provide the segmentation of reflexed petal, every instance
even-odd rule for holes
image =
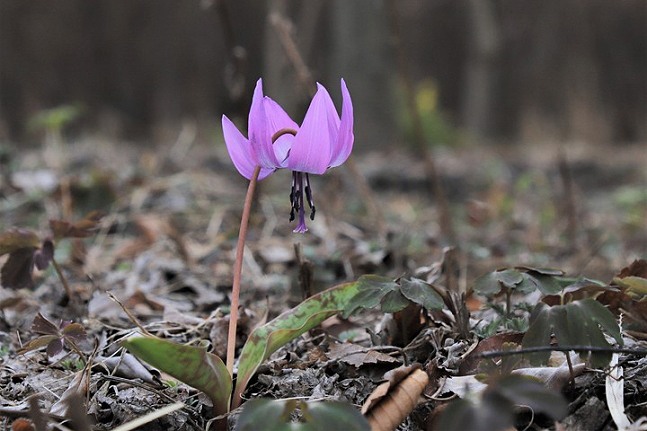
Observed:
[[[257,164],[252,148],[249,142],[240,132],[227,116],[223,115],[222,122],[223,133],[228,152],[235,166],[240,173],[242,175],[248,179],[250,179]]]
[[[330,97],[326,90],[320,84],[318,90],[310,104],[301,127],[298,132],[294,140],[288,159],[287,167],[294,171],[317,174],[323,174],[329,166],[332,145],[328,121],[329,113],[329,105],[327,101]]]
[[[353,107],[351,97],[344,80],[342,78],[341,82],[342,96],[343,100],[341,120],[336,141],[333,142],[332,154],[331,156],[330,167],[335,167],[344,163],[352,151],[354,139],[353,128]]]
[[[259,79],[255,88],[249,115],[249,124],[248,126],[249,140],[254,150],[260,167],[274,169],[279,167],[279,163],[276,158],[272,145],[268,121],[266,113],[261,79]]]
[[[298,132],[298,126],[281,107],[281,106],[272,99],[266,96],[263,100],[265,111],[267,118],[268,130],[271,137],[278,131],[282,129],[292,129]]]

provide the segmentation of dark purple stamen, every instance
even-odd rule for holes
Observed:
[[[316,208],[315,208],[308,174],[301,172],[293,172],[292,177],[292,186],[290,194],[291,209],[290,214],[290,221],[295,220],[295,212],[298,212],[299,218],[298,226],[294,230],[294,232],[303,233],[307,231],[307,227],[305,223],[304,192],[305,194],[305,199],[311,209],[310,219],[314,220]],[[304,184],[304,178],[305,180],[305,187]]]

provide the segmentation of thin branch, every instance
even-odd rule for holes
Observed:
[[[479,358],[492,358],[519,355],[542,352],[553,351],[566,352],[570,351],[581,352],[604,353],[618,353],[634,355],[647,355],[647,349],[638,349],[594,346],[538,346],[536,347],[529,347],[516,350],[494,351],[487,351],[478,355]]]

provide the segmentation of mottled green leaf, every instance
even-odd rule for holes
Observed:
[[[232,406],[236,407],[240,401],[240,397],[249,381],[260,364],[280,347],[316,326],[326,319],[345,310],[358,294],[359,282],[352,282],[333,287],[309,298],[294,308],[285,312],[266,324],[255,329],[250,335],[242,350],[239,361],[238,373]]]
[[[212,400],[214,407],[214,413],[218,415],[223,414],[229,411],[229,403],[232,387],[231,377],[225,365],[219,357],[206,351],[205,349],[197,347],[177,344],[166,340],[152,337],[137,337],[124,340],[123,344],[129,351],[140,359],[176,378],[186,384],[202,391]]]
[[[357,281],[357,293],[346,305],[343,312],[343,317],[346,318],[358,309],[362,308],[367,309],[374,308],[378,306],[385,295],[390,292],[398,289],[398,284],[389,278],[375,275],[363,275]]]
[[[441,309],[444,307],[444,302],[442,298],[434,289],[431,285],[419,279],[414,278],[412,279],[402,279],[400,285],[400,290],[403,295],[411,301],[420,305],[428,310]]]

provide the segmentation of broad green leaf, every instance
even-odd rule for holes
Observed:
[[[474,283],[473,289],[478,293],[487,296],[493,296],[501,292],[502,288],[512,289],[517,285],[523,281],[523,274],[519,271],[515,269],[504,269],[502,270],[498,270],[484,275],[478,278]]]
[[[514,422],[515,405],[524,405],[529,407],[534,411],[543,413],[554,419],[562,419],[568,412],[568,405],[565,399],[557,392],[549,389],[539,382],[528,377],[515,375],[508,375],[491,383],[482,393],[480,397],[461,399],[451,402],[441,414],[437,429],[445,431],[461,431],[465,430],[478,431],[503,431],[511,428]]]
[[[552,332],[551,311],[551,307],[540,301],[533,310],[529,320],[530,326],[523,338],[522,343],[522,347],[527,347],[546,346],[550,345]],[[533,353],[527,355],[532,364],[546,363],[550,355],[550,351]]]
[[[320,401],[316,402],[302,403],[302,409],[304,417],[313,430],[320,431],[336,430],[357,431],[370,431],[370,426],[366,418],[354,407],[350,404],[337,401]]]
[[[568,405],[566,401],[559,392],[547,388],[540,382],[526,376],[516,375],[512,374],[504,377],[491,386],[485,391],[494,391],[506,398],[511,404],[528,406],[535,412],[541,412],[556,420],[563,419],[568,413]]]
[[[296,407],[297,400],[279,399],[275,400],[269,399],[259,399],[250,400],[246,402],[238,418],[234,431],[255,431],[261,429],[268,431],[282,431],[286,429],[286,425],[290,420],[290,415]]]
[[[400,285],[400,290],[403,295],[411,301],[420,305],[427,310],[440,309],[444,308],[444,302],[440,295],[436,292],[432,286],[420,279],[413,278],[410,280],[402,279]]]
[[[610,347],[605,338],[604,333],[613,337],[618,344],[623,344],[618,323],[612,313],[605,307],[594,299],[586,298],[563,305],[549,306],[544,303],[539,303],[532,312],[530,319],[530,327],[524,336],[522,344],[524,348],[544,346],[549,346],[551,337],[554,334],[558,344],[562,346],[570,346],[604,348]],[[612,353],[598,352],[591,352],[587,358],[593,366],[600,367],[607,365]],[[546,362],[551,352],[546,351],[528,355],[531,362],[536,364]]]
[[[394,313],[402,310],[408,306],[410,302],[401,292],[397,289],[387,293],[381,300],[381,310],[386,313]]]
[[[284,431],[288,430],[301,431],[327,431],[333,429],[348,431],[370,431],[370,426],[368,422],[355,407],[349,404],[336,401],[318,401],[312,402],[281,399],[276,400],[264,399],[254,399],[245,403],[236,425],[235,431],[255,431],[261,429],[265,431]],[[291,422],[291,416],[298,406],[301,410],[303,422]]]
[[[383,297],[390,292],[398,289],[398,284],[389,278],[375,275],[363,275],[357,281],[357,294],[345,305],[342,317],[346,318],[360,308],[368,309],[377,307],[380,303]]]
[[[318,325],[326,319],[345,310],[358,294],[359,282],[352,282],[333,287],[309,298],[294,308],[285,312],[266,324],[255,329],[250,335],[241,352],[239,360],[238,372],[232,407],[237,407],[240,402],[240,398],[247,384],[261,363],[280,347]]]
[[[231,377],[225,365],[219,357],[206,351],[205,349],[197,347],[177,344],[166,340],[152,337],[138,337],[128,339],[122,343],[128,350],[140,359],[176,378],[186,384],[202,391],[212,400],[214,407],[214,414],[219,415],[229,411],[229,403],[232,387]]]
[[[522,273],[523,280],[517,287],[517,291],[524,293],[538,290],[547,295],[559,293],[562,288],[558,280],[552,276],[534,272]]]

